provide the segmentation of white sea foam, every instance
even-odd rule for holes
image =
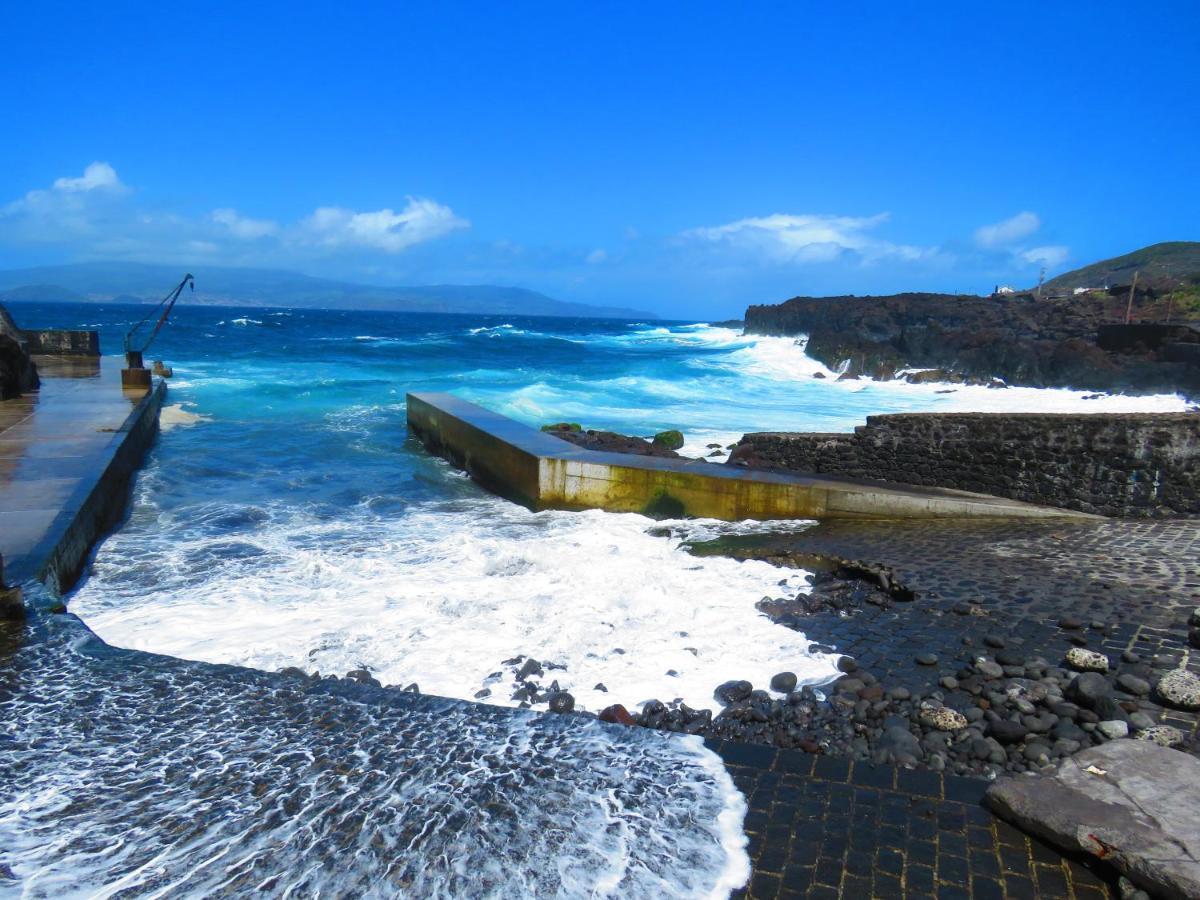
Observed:
[[[762,562],[696,558],[678,549],[679,541],[649,534],[656,524],[640,516],[598,512],[533,514],[504,501],[488,498],[430,504],[391,519],[372,514],[369,501],[334,523],[281,504],[268,508],[260,526],[244,534],[214,537],[208,522],[232,511],[226,507],[188,511],[185,517],[163,514],[156,533],[111,537],[71,606],[109,643],[206,661],[240,663],[270,670],[291,665],[337,673],[368,665],[384,683],[417,683],[427,692],[468,699],[490,687],[488,702],[509,703],[511,677],[492,679],[504,660],[524,654],[565,667],[546,672],[587,708],[680,698],[696,708],[712,707],[714,686],[736,676],[764,686],[777,671],[794,670],[803,682],[820,682],[834,676],[834,657],[811,653],[805,636],[773,624],[754,609],[761,596],[795,592],[804,585],[804,572],[778,569]],[[761,526],[688,522],[687,528],[712,534]],[[153,591],[143,579],[153,571]]]
[[[0,754],[0,839],[7,871],[2,894],[27,897],[185,897],[266,895],[284,897],[660,898],[725,897],[750,875],[742,823],[747,805],[718,758],[697,739],[615,727],[579,717],[538,716],[398,694],[336,695],[324,685],[184,665],[165,658],[89,652],[95,642],[70,633],[79,627],[62,618],[4,659],[9,688],[0,695],[5,736],[22,751]]]

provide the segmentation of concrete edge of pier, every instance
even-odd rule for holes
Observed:
[[[16,584],[38,581],[44,584],[55,599],[68,591],[76,584],[95,542],[119,523],[128,506],[130,483],[158,432],[159,414],[167,388],[165,381],[156,380],[152,387],[133,407],[76,486],[62,502],[51,524],[32,549],[6,567],[5,578]]]
[[[408,429],[431,452],[467,471],[478,483],[497,494],[536,511],[548,509],[579,510],[594,508],[617,512],[636,512],[663,518],[693,516],[736,521],[746,519],[857,519],[968,518],[1096,519],[1084,513],[955,490],[809,475],[758,471],[695,460],[657,458],[586,450],[450,394],[426,392],[407,394]]]

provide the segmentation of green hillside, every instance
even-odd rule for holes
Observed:
[[[1180,282],[1193,282],[1200,278],[1200,242],[1188,241],[1175,241],[1154,244],[1125,255],[1101,261],[1057,276],[1047,281],[1045,287],[1050,290],[1071,290],[1078,287],[1095,287],[1129,285],[1135,272],[1140,272],[1139,279],[1142,283],[1159,283],[1173,287]]]

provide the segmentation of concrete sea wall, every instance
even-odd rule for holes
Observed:
[[[966,490],[1108,516],[1147,517],[1200,514],[1200,414],[955,414],[907,414],[872,416],[852,434],[747,433],[731,455],[730,462],[801,472]]]
[[[696,460],[659,458],[584,449],[448,394],[424,393],[407,395],[408,430],[431,451],[470,473],[483,487],[532,509],[580,510],[594,508],[623,512],[638,512],[660,518],[695,516],[721,519],[1010,517],[1029,518],[1078,517],[1078,513],[947,489],[757,471]]]

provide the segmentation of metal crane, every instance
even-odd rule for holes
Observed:
[[[143,355],[167,321],[174,306],[186,286],[194,292],[194,276],[189,272],[174,289],[170,292],[141,320],[133,326],[125,336],[124,345],[127,367],[122,370],[122,385],[128,387],[149,387],[151,382],[150,373],[144,366]],[[138,332],[154,317],[159,312],[158,320],[143,341],[139,339]]]

